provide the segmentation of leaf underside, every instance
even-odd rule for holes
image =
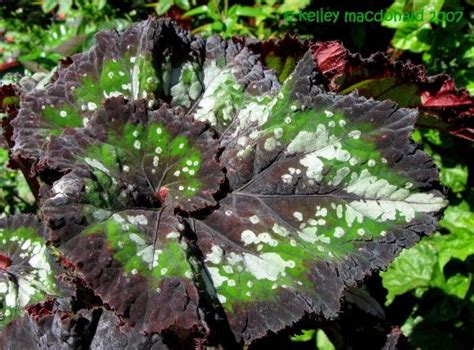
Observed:
[[[224,320],[237,342],[246,344],[291,326],[304,317],[336,318],[344,290],[377,269],[383,268],[405,247],[412,246],[421,235],[433,232],[439,211],[446,205],[443,196],[434,189],[438,173],[430,159],[409,140],[417,113],[388,101],[380,102],[351,93],[347,95],[330,94],[317,85],[321,76],[311,51],[295,53],[295,58],[286,58],[271,45],[263,49],[244,40],[198,39],[166,20],[149,19],[121,33],[105,32],[98,35],[96,46],[88,52],[74,56],[72,64],[59,70],[57,79],[43,90],[24,95],[19,115],[15,122],[15,154],[35,159],[38,174],[50,180],[42,186],[42,214],[49,227],[49,237],[92,290],[131,327],[142,333],[173,332],[181,337],[209,337],[216,319]]]

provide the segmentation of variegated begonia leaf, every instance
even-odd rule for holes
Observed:
[[[34,216],[20,215],[0,220],[0,330],[6,326],[10,321],[26,314],[26,307],[58,294],[58,290],[51,265],[50,256],[45,244],[46,228],[40,224]]]
[[[259,55],[254,53],[251,49],[238,42],[226,41],[217,36],[213,36],[207,40],[206,45],[205,59],[202,70],[204,91],[193,107],[186,112],[192,115],[195,119],[209,122],[217,131],[224,133],[233,127],[232,121],[236,113],[243,109],[249,109],[248,103],[251,96],[256,99],[266,98],[271,93],[275,93],[279,90],[280,86],[274,72],[266,68],[260,59]],[[255,109],[254,113],[260,113]]]
[[[80,128],[87,125],[92,120],[107,98],[122,95],[132,100],[146,99],[148,107],[157,107],[162,101],[188,110],[194,108],[197,100],[202,99],[217,87],[218,92],[222,97],[236,88],[222,85],[231,70],[237,76],[244,89],[260,91],[278,86],[276,78],[270,70],[265,70],[251,51],[241,44],[231,44],[217,37],[211,38],[205,44],[203,39],[193,36],[169,20],[151,19],[132,26],[121,34],[111,29],[96,34],[96,45],[89,51],[72,56],[71,61],[59,69],[53,81],[43,89],[36,89],[22,98],[20,112],[13,124],[15,128],[14,139],[15,143],[14,152],[15,157],[41,157],[45,146],[51,135],[59,135],[64,128]],[[215,113],[224,114],[230,106],[226,104],[214,109]]]
[[[93,173],[96,179],[90,199],[91,204],[98,204],[97,200],[103,200],[109,208],[152,207],[159,203],[188,211],[199,209],[216,204],[213,197],[224,180],[224,175],[217,161],[219,143],[214,137],[214,132],[206,129],[206,124],[175,113],[164,105],[159,110],[148,113],[144,104],[127,102],[122,96],[106,100],[104,108],[87,129],[67,129],[61,137],[52,137],[44,162],[49,167],[65,170],[80,167]],[[111,196],[98,196],[103,199],[96,198],[99,190],[101,185]]]
[[[170,208],[142,208],[136,203],[135,208],[117,207],[106,207],[107,197],[118,195],[100,191],[102,184],[96,179],[86,179],[72,172],[55,183],[52,189],[54,196],[46,201],[43,207],[45,218],[60,232],[71,233],[67,230],[79,232],[60,245],[60,249],[69,262],[76,266],[76,272],[93,290],[97,295],[115,311],[126,318],[129,324],[144,332],[151,333],[169,329],[180,333],[200,330],[202,326],[198,314],[198,291],[193,282],[195,269],[199,268],[198,263],[188,260],[190,247],[185,239],[180,239],[184,226]],[[62,234],[61,239],[66,240],[67,234]]]
[[[439,211],[446,205],[443,196],[434,189],[438,174],[431,160],[409,140],[417,113],[388,101],[380,102],[353,94],[343,96],[323,91],[317,84],[320,74],[309,50],[293,69],[291,60],[284,64],[289,72],[269,70],[263,57],[246,40],[198,39],[169,25],[167,21],[151,20],[133,28],[154,28],[152,64],[159,81],[155,95],[132,94],[107,97],[94,112],[77,110],[90,121],[81,127],[71,127],[42,139],[41,152],[37,153],[37,172],[55,177],[42,187],[42,214],[51,229],[50,237],[88,286],[129,325],[145,333],[161,332],[208,342],[217,322],[222,332],[233,332],[237,342],[247,344],[291,326],[305,317],[333,318],[338,314],[344,290],[375,270],[386,266],[402,248],[413,245],[421,235],[433,232]],[[93,64],[89,56],[96,48],[73,59],[73,64],[60,70],[59,76],[75,73],[74,61]],[[20,124],[16,139],[22,142]]]
[[[231,121],[235,127],[221,140],[226,147],[220,159],[226,169],[231,191],[219,203],[219,208],[203,220],[193,220],[192,226],[197,236],[197,243],[205,256],[205,263],[219,300],[236,335],[247,341],[262,337],[269,331],[277,331],[309,314],[321,314],[329,318],[335,317],[339,309],[343,287],[361,279],[373,269],[384,267],[404,246],[413,244],[420,232],[431,232],[435,226],[434,214],[445,206],[444,196],[428,187],[437,179],[436,169],[426,155],[408,140],[417,114],[413,111],[399,108],[390,102],[381,103],[352,95],[340,96],[320,92],[311,82],[313,70],[311,56],[307,54],[276,96],[252,100]]]
[[[104,108],[87,129],[68,129],[59,137],[52,137],[43,166],[61,169],[75,169],[53,185],[42,209],[45,217],[54,229],[52,239],[64,241],[60,247],[68,260],[78,267],[78,271],[98,295],[121,315],[127,314],[130,324],[140,324],[140,329],[149,332],[158,332],[172,327],[188,329],[199,326],[198,307],[198,291],[193,283],[193,270],[199,267],[188,261],[189,247],[180,237],[184,227],[172,209],[191,211],[216,205],[213,195],[225,179],[217,160],[218,142],[203,122],[193,121],[187,117],[174,115],[164,106],[157,111],[148,112],[136,104],[125,101],[121,96],[106,100]]]
[[[38,88],[23,96],[19,115],[13,123],[15,130],[14,138],[15,144],[14,155],[35,158],[41,156],[45,145],[51,135],[59,135],[64,128],[80,128],[88,124],[107,98],[122,95],[132,100],[146,99],[149,106],[156,105],[160,99],[172,100],[173,89],[184,90],[177,87],[184,81],[199,82],[198,76],[190,68],[184,72],[187,68],[199,65],[200,53],[203,42],[200,38],[191,37],[174,23],[168,20],[152,19],[139,23],[120,33],[114,30],[102,31],[96,35],[96,45],[89,51],[72,56],[71,61],[58,70],[52,82],[44,88]],[[191,97],[197,98],[201,89],[192,84],[189,88]]]

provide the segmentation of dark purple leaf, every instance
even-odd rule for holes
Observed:
[[[44,203],[43,210],[45,217],[55,229],[53,239],[57,238],[63,241],[60,248],[69,262],[76,267],[76,272],[100,298],[126,320],[128,324],[144,332],[160,332],[164,330],[171,330],[186,338],[190,332],[201,332],[202,328],[198,313],[199,296],[198,291],[193,283],[193,270],[199,266],[187,261],[187,255],[190,248],[184,239],[180,239],[184,227],[170,209],[140,208],[140,204],[123,201],[120,206],[114,206],[122,196],[118,193],[96,191],[105,184],[101,180],[81,177],[72,172],[56,182],[51,191],[54,195]],[[132,191],[128,196],[133,197]],[[108,202],[109,195],[112,202]]]
[[[104,109],[99,112],[95,121],[86,129],[67,129],[60,138],[52,138],[44,162],[40,164],[40,168],[45,167],[58,169],[64,171],[79,167],[95,174],[99,181],[106,181],[110,183],[107,187],[114,193],[108,201],[115,201],[117,206],[126,207],[135,207],[152,206],[159,203],[189,211],[200,209],[217,204],[213,197],[224,180],[224,176],[216,159],[219,145],[212,131],[206,129],[206,125],[168,109],[164,105],[159,110],[148,113],[143,105],[126,102],[122,97],[107,99]]]
[[[246,111],[237,115],[240,119],[234,131],[226,135],[222,141],[226,147],[220,159],[227,171],[231,192],[219,202],[219,208],[203,220],[193,220],[192,225],[198,237],[197,243],[205,256],[205,262],[216,291],[215,296],[223,305],[236,338],[248,342],[263,337],[269,331],[276,332],[298,321],[306,314],[322,314],[327,318],[334,318],[338,313],[343,290],[376,269],[386,266],[402,248],[417,241],[419,232],[432,232],[436,222],[432,214],[446,205],[440,193],[426,188],[437,179],[436,169],[427,156],[408,141],[416,115],[412,110],[399,109],[393,103],[368,100],[353,95],[343,96],[323,93],[312,84],[314,67],[309,53],[299,64],[292,76],[273,99],[249,102],[246,109],[261,112],[254,117]]]
[[[52,135],[59,135],[64,128],[81,128],[88,125],[102,105],[104,100],[109,97],[121,95],[134,100],[146,98],[151,107],[159,99],[168,98],[175,83],[175,75],[180,70],[178,65],[187,64],[192,65],[199,61],[202,40],[193,37],[168,20],[151,19],[132,26],[122,33],[112,30],[102,31],[96,35],[96,45],[89,51],[72,56],[72,63],[61,67],[56,74],[55,80],[43,89],[36,89],[22,97],[20,114],[14,122],[15,130],[14,140],[15,142],[14,155],[26,158],[37,158],[43,155],[44,146]]]
[[[32,306],[34,308],[41,311],[42,315],[25,316],[10,323],[0,334],[0,348],[5,349],[71,349],[84,348],[100,350],[105,349],[126,349],[161,350],[166,348],[158,334],[146,335],[141,334],[134,329],[123,325],[121,320],[111,311],[100,308],[94,308],[90,310],[81,310],[76,313],[72,312],[67,300],[54,300]]]

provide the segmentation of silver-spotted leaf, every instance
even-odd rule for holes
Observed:
[[[189,35],[170,20],[158,20],[152,18],[134,25],[120,33],[114,30],[100,31],[96,36],[96,44],[89,51],[72,56],[71,61],[59,68],[52,82],[44,88],[37,88],[22,96],[20,112],[13,124],[15,128],[14,139],[15,143],[14,154],[26,158],[37,158],[42,156],[42,152],[51,135],[58,135],[66,128],[81,128],[89,124],[106,99],[115,96],[123,96],[132,100],[145,99],[149,106],[157,105],[160,99],[171,99],[172,91],[179,82],[175,79],[184,66],[198,66],[203,43],[201,39]]]
[[[88,125],[95,117],[107,98],[121,96],[133,100],[143,99],[149,108],[156,108],[164,102],[189,112],[199,110],[200,114],[209,113],[214,118],[223,118],[232,112],[233,105],[226,102],[209,105],[209,95],[224,97],[228,94],[235,96],[235,104],[243,90],[257,92],[276,90],[279,86],[276,77],[272,71],[264,68],[258,57],[242,44],[229,42],[216,37],[210,38],[205,44],[203,39],[193,36],[168,19],[151,19],[134,25],[121,33],[111,30],[99,32],[96,36],[96,44],[91,50],[72,56],[71,61],[59,68],[52,82],[43,89],[36,89],[22,96],[20,112],[13,124],[15,128],[14,139],[14,155],[18,157],[40,159],[51,135],[58,135],[66,128],[81,128]]]
[[[46,228],[39,223],[33,216],[20,215],[0,220],[0,330],[12,320],[26,314],[26,307],[46,299],[50,296],[58,295],[58,291],[51,265],[51,258],[45,244]]]
[[[245,97],[254,96],[259,99],[271,93],[275,93],[280,87],[274,72],[266,68],[257,54],[253,53],[251,49],[238,42],[226,41],[215,35],[206,41],[206,57],[202,71],[204,92],[191,112],[195,119],[208,122],[217,130],[223,132],[232,127],[231,121],[235,120],[235,114],[246,107],[248,101]]]
[[[375,269],[385,267],[403,247],[414,243],[421,232],[429,233],[435,229],[435,215],[446,203],[440,192],[426,188],[438,178],[434,164],[408,139],[416,117],[415,111],[396,107],[393,103],[368,100],[353,95],[339,96],[321,92],[311,84],[311,57],[307,55],[288,79],[277,96],[256,100],[250,111],[260,111],[250,118],[247,113],[237,113],[234,131],[224,136],[222,142],[226,147],[220,159],[226,169],[232,191],[218,203],[220,207],[203,220],[192,220],[198,244],[205,256],[205,264],[215,290],[215,297],[222,305],[237,338],[246,342],[262,337],[269,331],[278,331],[299,320],[306,314],[323,314],[330,319],[337,315],[343,290]]]
[[[171,208],[151,208],[141,207],[140,202],[132,202],[135,192],[126,187],[121,190],[113,186],[107,191],[103,191],[104,186],[111,186],[112,182],[93,175],[85,178],[84,170],[72,172],[55,182],[43,207],[45,218],[53,228],[51,240],[60,240],[59,248],[67,260],[76,267],[76,271],[101,299],[127,320],[128,324],[148,333],[166,330],[174,330],[182,334],[187,332],[196,331],[202,327],[198,314],[198,291],[193,283],[194,271],[198,267],[187,260],[189,247],[185,239],[181,239],[181,232],[184,228],[178,217],[174,216]],[[130,199],[120,201],[123,194]]]
[[[216,204],[213,197],[224,180],[224,176],[216,159],[219,145],[212,131],[206,129],[206,125],[179,114],[173,110],[169,110],[164,106],[156,111],[148,112],[138,104],[128,102],[120,97],[107,100],[103,110],[99,114],[96,121],[89,127],[78,130],[68,128],[61,137],[53,137],[44,161],[40,167],[56,168],[63,171],[77,167],[92,172],[106,191],[101,197],[90,200],[92,204],[99,205],[99,201],[105,202],[101,207],[152,207],[160,204],[175,207],[188,211],[192,211]],[[111,194],[105,199],[106,192]]]

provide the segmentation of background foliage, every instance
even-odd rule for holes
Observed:
[[[168,16],[178,21],[183,27],[205,36],[218,33],[223,36],[246,35],[261,39],[280,37],[288,32],[316,40],[341,40],[348,49],[367,55],[377,51],[385,51],[395,58],[409,59],[416,63],[423,63],[430,74],[445,72],[451,75],[458,85],[474,93],[474,13],[472,0],[384,0],[362,4],[351,1],[330,1],[286,0],[230,1],[166,0],[157,2],[142,0],[115,1],[111,0],[67,0],[21,1],[5,0],[0,5],[0,83],[17,82],[27,88],[28,80],[20,80],[20,76],[51,72],[62,58],[92,46],[94,33],[103,28],[123,29],[131,22],[146,18],[152,14]],[[474,271],[474,163],[472,159],[474,148],[471,143],[438,131],[419,129],[412,136],[434,159],[440,170],[441,183],[450,203],[436,233],[431,237],[425,238],[413,248],[403,252],[386,271],[372,277],[367,283],[348,295],[344,313],[340,320],[328,323],[317,330],[305,330],[289,339],[282,339],[281,345],[287,342],[294,348],[330,349],[348,346],[358,347],[370,336],[374,345],[366,344],[365,348],[380,348],[386,339],[371,329],[377,327],[387,330],[399,325],[412,346],[430,349],[454,349],[471,348],[474,343],[474,284],[472,280]],[[441,11],[463,11],[464,15],[460,22],[432,21],[428,18],[416,23],[352,23],[320,24],[285,20],[285,12],[315,11],[321,8],[343,11],[374,11],[387,8],[403,11],[430,9]],[[0,216],[21,212],[35,212],[34,201],[22,174],[8,167],[8,151],[0,148]],[[0,135],[0,146],[5,147],[4,140]],[[354,317],[361,326],[354,327]]]

